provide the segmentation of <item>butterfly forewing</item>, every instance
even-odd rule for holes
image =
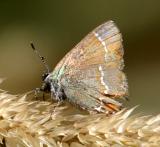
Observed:
[[[60,74],[60,82],[64,89],[65,94],[70,102],[76,104],[82,108],[87,109],[90,111],[95,110],[100,112],[105,110],[110,111],[118,110],[121,105],[116,99],[117,98],[123,97],[127,95],[127,91],[128,89],[127,84],[126,77],[122,70],[123,70],[123,53],[122,38],[118,28],[113,21],[109,21],[99,26],[90,33],[74,48],[65,56],[55,69],[55,71],[60,71],[63,67],[63,74]]]

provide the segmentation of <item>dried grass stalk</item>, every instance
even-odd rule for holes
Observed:
[[[160,147],[160,115],[154,116],[138,116],[134,115],[130,116],[134,108],[130,109],[129,110],[125,109],[113,115],[108,117],[103,114],[82,114],[78,113],[74,114],[71,114],[70,107],[63,105],[59,106],[55,108],[56,104],[55,103],[40,101],[27,100],[26,95],[22,96],[18,96],[12,95],[2,91],[0,94],[0,143],[3,144],[4,142],[7,147],[49,147],[109,147],[130,146],[153,147]]]

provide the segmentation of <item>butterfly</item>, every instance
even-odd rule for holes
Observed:
[[[45,92],[50,92],[53,99],[57,101],[62,101],[66,100],[70,103],[81,108],[90,112],[111,113],[118,111],[122,108],[122,103],[118,100],[127,97],[128,93],[128,88],[127,79],[123,71],[124,65],[123,55],[124,53],[122,42],[122,36],[119,30],[113,21],[110,20],[99,26],[92,31],[70,51],[66,54],[64,58],[59,62],[51,73],[48,68],[47,72],[43,76],[43,82],[42,87],[38,90]],[[33,44],[31,48],[34,48]]]

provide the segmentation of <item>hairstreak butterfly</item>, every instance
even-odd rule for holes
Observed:
[[[111,113],[119,110],[122,106],[118,99],[127,97],[128,91],[128,86],[126,77],[123,71],[122,71],[124,66],[123,55],[122,37],[119,30],[113,21],[108,21],[101,25],[96,28],[91,32],[76,46],[72,50],[66,54],[64,58],[60,61],[52,72],[49,71],[48,67],[42,57],[38,54],[42,59],[48,71],[43,75],[43,82],[42,87],[38,90],[46,92],[51,92],[51,97],[57,101],[61,101],[66,100],[72,104],[77,106],[90,112],[97,111],[95,112]],[[32,43],[31,46],[36,51]]]

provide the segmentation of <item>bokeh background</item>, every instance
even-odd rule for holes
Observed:
[[[29,0],[25,1],[17,0],[13,1],[9,0],[0,1],[0,77],[5,77],[7,78],[0,87],[14,94],[27,92],[41,85],[41,74],[43,73],[44,69],[40,61],[33,52],[30,46],[30,41],[33,41],[35,45],[39,50],[41,54],[47,58],[47,62],[52,70],[57,62],[72,48],[89,32],[94,28],[104,22],[111,19],[114,20],[119,27],[123,35],[125,52],[125,71],[127,75],[129,83],[130,99],[127,103],[128,107],[132,107],[136,105],[141,105],[138,109],[140,112],[152,114],[160,112],[160,0],[125,0],[121,1],[113,0],[84,0],[78,1],[72,0],[66,1],[58,0],[60,1],[50,0]]]

